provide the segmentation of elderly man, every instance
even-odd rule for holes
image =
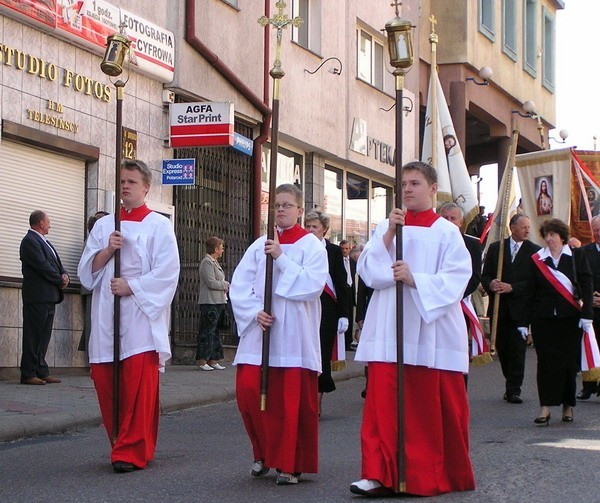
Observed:
[[[530,232],[530,220],[525,214],[515,214],[509,222],[511,236],[503,241],[504,253],[500,276],[498,277],[498,269],[500,242],[495,242],[490,245],[484,264],[481,284],[490,296],[488,312],[490,319],[496,314],[498,318],[497,329],[496,348],[506,382],[504,400],[511,404],[522,404],[521,391],[524,375],[526,348],[526,339],[519,334],[517,318],[531,270],[529,266],[530,258],[540,247],[527,239]],[[494,300],[495,295],[500,295],[498,314],[493,312]]]
[[[63,289],[69,284],[69,277],[55,248],[46,238],[51,226],[49,215],[42,210],[34,210],[29,217],[30,228],[20,244],[20,258],[22,265],[23,285],[22,289],[23,309],[23,320],[22,355],[20,368],[21,376],[20,384],[43,385],[47,383],[61,383],[60,379],[49,375],[49,369],[45,357],[51,336],[56,304],[63,301]]]

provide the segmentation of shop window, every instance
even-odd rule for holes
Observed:
[[[387,218],[393,206],[393,189],[377,182],[372,182],[371,207],[371,231],[374,231],[379,223]]]
[[[330,218],[330,222],[329,239],[334,243],[339,243],[343,238],[343,224],[342,226],[343,216],[342,208],[343,200],[343,175],[342,171],[327,165],[324,171],[324,191],[323,210]]]
[[[365,243],[368,238],[369,188],[369,180],[351,173],[347,173],[346,184],[346,212],[345,216],[346,228],[346,239],[354,243]]]

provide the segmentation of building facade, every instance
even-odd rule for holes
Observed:
[[[123,107],[125,154],[146,160],[157,179],[149,196],[149,205],[172,219],[180,248],[181,278],[172,311],[172,340],[175,364],[192,362],[199,322],[197,303],[198,267],[204,255],[204,240],[213,235],[224,238],[227,248],[222,261],[228,279],[247,246],[266,230],[272,113],[272,80],[268,74],[274,62],[276,31],[256,23],[260,16],[273,17],[279,5],[273,0],[258,1],[238,0],[156,0],[150,9],[144,0],[114,0],[77,3],[60,0],[43,0],[28,3],[0,0],[0,114],[3,122],[0,143],[0,175],[4,223],[0,228],[0,369],[18,367],[22,323],[18,245],[27,228],[28,213],[38,208],[48,211],[53,223],[49,237],[59,250],[73,279],[63,303],[58,306],[48,361],[54,367],[86,366],[85,353],[77,351],[84,318],[75,268],[86,237],[85,220],[97,210],[112,210],[115,190],[115,89],[100,67],[103,51],[93,33],[114,30],[124,21],[127,34],[136,40],[134,61],[129,67]],[[305,191],[306,208],[323,208],[331,217],[330,239],[364,243],[377,223],[386,217],[392,205],[395,150],[394,111],[395,93],[383,27],[395,14],[387,2],[352,0],[287,0],[286,14],[304,18],[302,26],[283,29],[280,60],[286,75],[281,79],[277,183],[295,183]],[[438,60],[442,82],[470,167],[500,159],[501,143],[511,134],[512,109],[527,99],[535,100],[547,128],[554,121],[553,94],[528,72],[521,73],[519,53],[511,77],[498,39],[482,33],[478,15],[497,31],[502,29],[497,10],[508,1],[463,0],[452,2],[411,0],[402,3],[401,14],[415,26],[415,64],[405,78],[402,160],[407,161],[420,158],[421,133],[428,79],[430,15],[435,13],[440,38]],[[169,111],[175,103],[234,103],[233,128],[245,147],[221,146],[170,147]],[[161,185],[163,160],[195,159],[194,184]],[[500,62],[490,86],[485,89],[465,81],[484,65],[495,65]],[[523,149],[537,149],[535,124],[523,127]],[[537,12],[555,12],[561,2],[535,1]],[[494,10],[493,22],[483,15],[489,2]],[[236,344],[234,333],[222,333],[227,344]]]

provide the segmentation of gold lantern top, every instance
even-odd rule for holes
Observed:
[[[394,68],[406,69],[412,66],[413,62],[412,27],[411,22],[398,16],[386,23],[385,28],[388,35],[388,47],[390,58],[390,63]]]
[[[101,66],[101,70],[107,75],[111,77],[118,77],[123,71],[123,65],[126,55],[129,50],[131,44],[131,40],[121,33],[115,33],[107,37],[106,51]]]

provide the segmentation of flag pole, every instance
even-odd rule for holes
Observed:
[[[403,138],[403,112],[402,107],[404,80],[406,73],[413,63],[412,34],[412,24],[407,20],[399,17],[399,7],[403,2],[396,1],[391,5],[395,7],[395,17],[387,23],[385,27],[388,37],[388,47],[390,55],[390,63],[394,68],[396,97],[395,106],[395,128],[396,132],[395,143],[395,208],[402,208],[402,189],[401,185]],[[396,350],[397,386],[397,431],[398,483],[395,490],[400,493],[406,492],[405,420],[404,409],[405,394],[404,389],[404,321],[403,296],[404,290],[402,282],[396,282]],[[396,260],[403,260],[403,241],[402,226],[397,225],[395,231],[395,248]]]
[[[429,18],[431,26],[431,32],[429,36],[429,41],[431,45],[430,70],[431,68],[430,82],[434,82],[436,85],[429,85],[429,91],[431,94],[431,107],[429,120],[431,121],[431,164],[437,171],[438,165],[438,143],[439,114],[437,109],[437,44],[439,40],[438,36],[435,31],[435,26],[438,22],[432,13]],[[433,208],[436,209],[437,205],[437,192],[433,197]]]
[[[275,218],[275,211],[274,207],[276,184],[279,125],[280,93],[280,81],[285,74],[282,68],[280,57],[280,52],[282,37],[282,30],[291,24],[297,28],[303,21],[299,16],[291,19],[283,12],[287,4],[281,0],[276,3],[278,11],[272,18],[262,17],[258,19],[258,23],[265,28],[271,24],[277,31],[276,54],[273,67],[269,72],[273,80],[272,118],[271,137],[271,150],[269,180],[269,205],[267,227],[267,240],[274,240]],[[268,381],[270,350],[270,327],[266,327],[263,332],[262,343],[261,366],[260,399],[260,411],[266,411],[267,407]],[[273,265],[273,259],[272,255],[267,255],[266,260],[264,302],[263,308],[266,313],[271,314],[272,308]]]
[[[504,193],[499,195],[502,201],[502,206],[500,218],[499,252],[497,265],[496,278],[502,280],[502,269],[504,257],[504,247],[503,243],[507,236],[508,216],[510,200],[509,196],[513,181],[513,175],[519,132],[516,128],[513,130],[512,139],[509,149],[509,154],[504,168],[503,179],[506,175],[506,182],[504,185]],[[494,299],[490,332],[490,350],[495,352],[495,344],[496,340],[500,299],[500,294],[495,294]]]

